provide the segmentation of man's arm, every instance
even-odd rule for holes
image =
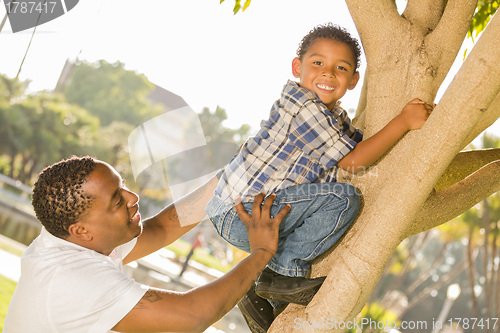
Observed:
[[[338,166],[347,171],[354,173],[364,171],[386,153],[407,131],[421,128],[432,111],[433,107],[423,102],[418,99],[414,99],[404,107],[401,113],[392,120],[380,131],[371,137],[357,144],[355,148],[337,163]]]
[[[277,245],[280,222],[291,208],[287,205],[274,219],[270,219],[270,211],[275,195],[268,198],[261,209],[261,204],[265,195],[261,194],[256,197],[252,209],[252,217],[245,212],[241,203],[236,206],[238,214],[247,227],[251,250],[251,254],[222,277],[206,285],[184,293],[173,292],[151,288],[139,302],[112,330],[123,332],[153,332],[164,331],[187,332],[201,332],[218,320],[235,306],[240,299],[250,288],[277,250]]]
[[[160,249],[172,243],[197,225],[206,215],[204,209],[209,200],[211,199],[218,182],[215,176],[194,191],[166,207],[159,213],[153,217],[143,221],[143,232],[138,238],[137,243],[131,252],[124,258],[123,263],[125,264],[143,257]]]

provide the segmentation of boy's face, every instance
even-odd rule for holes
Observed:
[[[330,39],[320,38],[315,41],[304,55],[302,60],[295,58],[292,63],[292,68],[293,74],[296,78],[300,78],[300,85],[305,88],[315,92],[328,109],[332,109],[340,98],[346,93],[347,89],[354,89],[359,79],[359,73],[355,71],[355,66],[354,57],[351,50],[347,44]]]

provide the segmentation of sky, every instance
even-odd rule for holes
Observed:
[[[20,79],[31,79],[30,90],[35,91],[54,88],[66,60],[80,59],[92,62],[102,59],[112,63],[118,61],[125,63],[126,68],[143,74],[153,83],[181,96],[198,113],[206,106],[213,110],[218,106],[225,108],[229,118],[224,123],[225,127],[235,128],[245,123],[252,127],[252,132],[257,131],[261,120],[267,118],[272,104],[278,98],[286,81],[294,78],[291,73],[291,63],[301,38],[316,25],[332,22],[347,28],[354,36],[359,37],[344,1],[307,0],[253,0],[247,11],[232,15],[234,0],[227,0],[220,5],[220,0],[147,0],[139,2],[127,0],[86,0],[79,2],[77,6],[66,14],[37,28],[20,73]],[[0,73],[13,77],[17,74],[33,33],[33,28],[13,34],[8,22],[0,34]],[[342,98],[342,106],[346,109],[356,108],[362,84],[362,78],[357,87]],[[460,50],[456,65],[443,86],[447,85],[462,62],[463,52]],[[366,66],[366,62],[363,55],[360,70],[362,77]],[[398,0],[398,7],[401,12],[407,2]],[[5,7],[1,4],[0,17],[5,16]],[[444,90],[438,93],[438,101]]]

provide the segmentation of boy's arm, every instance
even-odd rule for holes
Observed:
[[[242,261],[230,271],[220,278],[208,284],[184,293],[173,292],[151,288],[137,304],[112,330],[123,332],[157,332],[161,331],[190,332],[201,332],[231,310],[252,285],[266,265],[276,252],[279,232],[279,224],[291,208],[287,205],[274,218],[270,218],[270,212],[275,196],[271,195],[260,208],[265,195],[261,194],[256,197],[252,206],[252,216],[246,213],[241,203],[236,206],[237,213],[247,228],[251,251],[251,255]]]
[[[407,131],[421,128],[432,111],[433,107],[418,99],[414,99],[404,107],[401,113],[392,120],[380,131],[371,137],[357,144],[355,148],[337,163],[338,166],[347,171],[354,173],[364,171],[388,151]]]

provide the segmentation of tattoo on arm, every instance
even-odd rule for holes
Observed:
[[[186,197],[185,202],[181,205],[176,205],[176,210],[177,210],[176,214],[171,216],[171,220],[175,219],[179,220],[179,215],[183,219],[185,219],[192,214],[194,207],[197,203],[205,194],[207,190],[207,183]]]
[[[162,298],[158,292],[153,290],[148,290],[142,298],[136,305],[133,309],[148,309],[147,304],[149,303],[153,303],[157,301],[162,300]]]

